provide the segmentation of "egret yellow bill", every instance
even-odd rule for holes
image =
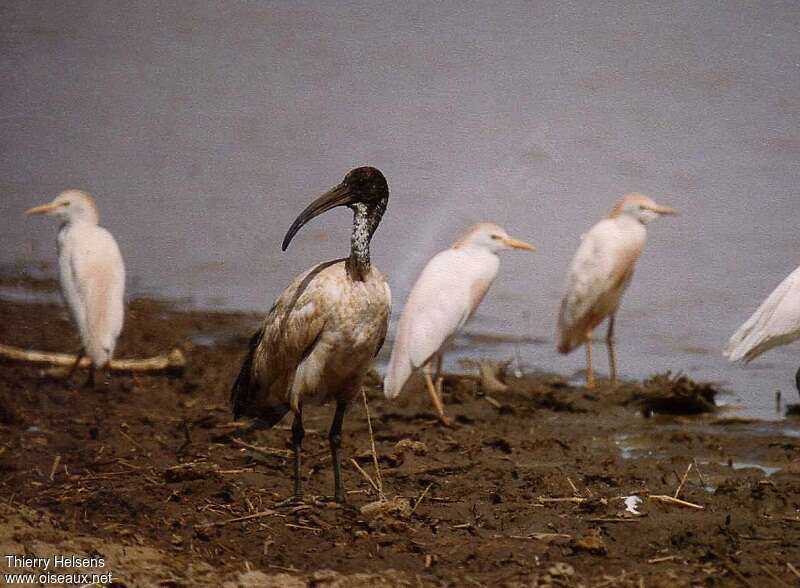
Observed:
[[[43,214],[55,217],[62,223],[58,233],[59,270],[61,290],[72,318],[78,329],[82,345],[73,372],[84,355],[92,359],[87,384],[94,386],[96,369],[104,368],[112,358],[124,319],[125,268],[117,242],[108,230],[98,226],[99,216],[94,199],[87,193],[75,189],[60,193],[51,203],[29,209],[26,213],[30,215]]]
[[[565,355],[584,343],[586,347],[586,387],[593,388],[595,383],[592,361],[592,333],[605,318],[609,319],[606,340],[609,358],[611,384],[617,385],[617,370],[614,343],[614,320],[622,296],[630,283],[635,264],[646,241],[646,224],[659,217],[674,214],[674,209],[658,204],[645,195],[635,193],[625,195],[617,201],[609,216],[596,224],[585,234],[569,268],[564,296],[561,303],[556,332],[557,350]]]
[[[441,351],[475,312],[496,277],[499,267],[498,251],[511,249],[534,250],[532,245],[510,237],[503,228],[491,223],[481,223],[471,227],[449,248],[435,255],[424,268],[411,290],[398,323],[397,332],[384,382],[384,393],[387,398],[393,398],[400,394],[406,381],[414,371],[423,368],[427,389],[440,421],[447,426],[451,423],[444,413],[443,403],[431,376],[430,364],[434,361],[441,363]]]
[[[381,348],[387,332],[391,301],[390,289],[382,274],[370,262],[370,241],[386,209],[389,196],[388,185],[382,173],[373,167],[360,167],[349,172],[341,183],[312,202],[297,218],[287,232],[282,247],[284,251],[301,227],[320,214],[339,206],[349,207],[354,213],[350,255],[346,258],[321,263],[301,274],[284,290],[268,313],[262,327],[251,339],[250,349],[233,386],[231,398],[234,417],[252,417],[257,427],[269,428],[281,420],[286,413],[293,411],[292,442],[294,453],[295,498],[302,498],[300,467],[303,436],[302,408],[305,400],[336,401],[336,410],[329,434],[329,441],[334,473],[335,501],[345,502],[339,453],[343,420],[348,403],[360,392],[362,381],[374,357]]]

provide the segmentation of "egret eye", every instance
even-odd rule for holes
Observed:
[[[499,240],[500,238],[500,236],[498,235],[493,234],[492,236],[491,234],[491,239],[495,240]]]
[[[71,203],[69,201],[62,203],[62,206],[66,207],[70,206]]]

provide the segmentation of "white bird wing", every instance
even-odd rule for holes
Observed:
[[[72,227],[63,242],[62,277],[65,297],[80,330],[86,353],[99,365],[104,364],[112,355],[124,321],[124,298],[125,272],[123,260],[117,244],[110,232],[99,226]]]
[[[622,293],[630,281],[635,263],[641,252],[644,234],[637,231],[629,234],[620,231],[614,219],[604,219],[595,225],[583,237],[569,269],[566,286],[560,309],[557,328],[558,349],[563,353],[568,352],[581,343],[587,331],[594,329],[607,315],[615,309]]]
[[[499,264],[498,256],[488,253],[478,253],[456,249],[447,249],[434,256],[425,267],[416,281],[407,300],[398,323],[397,331],[384,385],[384,394],[390,398],[396,397],[413,370],[423,366],[466,322],[474,312],[496,276]]]
[[[724,352],[730,361],[743,360],[746,364],[771,348],[789,343],[800,338],[800,268],[797,269],[784,279],[751,316],[731,337]]]

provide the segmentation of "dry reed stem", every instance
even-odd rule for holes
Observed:
[[[378,461],[370,415],[366,394],[364,389],[362,386],[362,396],[364,403],[367,420],[373,460],[376,473],[377,483],[377,488],[379,499],[382,501],[387,500],[383,491],[382,478],[380,468]]]
[[[429,483],[428,485],[422,493],[417,499],[411,511],[409,516],[413,515],[413,514],[432,486],[432,483]]]
[[[684,485],[691,470],[693,466],[693,462],[690,462],[683,477],[682,477],[676,490],[673,497],[677,499]]]
[[[378,486],[364,469],[358,464],[356,460],[351,458],[350,460],[351,462],[357,470],[373,488],[376,493],[380,492]]]
[[[234,523],[247,521],[251,520],[279,514],[276,510],[266,510],[265,511],[221,521],[217,521],[210,523],[195,525],[195,529],[201,529],[222,526]]]
[[[186,358],[180,349],[175,348],[167,354],[148,358],[130,359],[112,359],[108,367],[114,371],[141,372],[164,371],[180,371],[186,366]],[[8,345],[0,344],[0,357],[12,360],[33,363],[47,364],[65,367],[70,367],[76,363],[77,356],[73,354],[59,353],[28,350]],[[79,368],[88,368],[92,362],[89,357],[83,357],[79,364]]]
[[[672,496],[664,495],[649,495],[649,498],[663,503],[687,507],[700,510],[704,510],[704,506],[697,504],[678,499]]]

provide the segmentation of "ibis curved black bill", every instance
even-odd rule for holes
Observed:
[[[285,251],[296,233],[307,223],[315,217],[320,215],[336,207],[349,205],[355,202],[353,195],[348,186],[343,183],[333,188],[318,198],[306,207],[297,217],[285,235],[282,245],[282,250]]]

